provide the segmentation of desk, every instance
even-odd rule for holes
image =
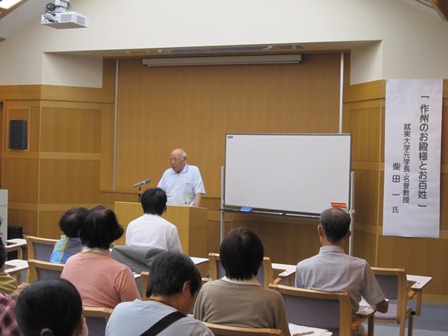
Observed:
[[[413,275],[407,274],[407,281],[413,283],[411,287],[409,288],[408,293],[408,299],[412,300],[412,299],[416,298],[416,315],[419,316],[421,315],[422,295],[423,288],[432,280],[432,277],[427,276],[423,276]]]
[[[5,248],[6,252],[10,252],[17,251],[18,253],[18,259],[23,259],[23,247],[27,245],[26,239],[14,238],[16,239],[9,239],[4,242],[6,243]]]
[[[333,332],[326,331],[328,330],[318,328],[302,326],[291,323],[289,323],[289,329],[292,336],[297,335],[301,335],[322,336],[331,336]]]
[[[272,269],[275,270],[280,271],[282,272],[278,274],[278,277],[282,278],[288,286],[294,286],[294,284],[292,280],[292,276],[295,275],[296,269],[296,265],[285,264],[277,263],[272,263]]]
[[[26,270],[29,268],[28,263],[26,260],[14,259],[13,260],[9,260],[5,262],[5,272],[12,276],[16,275],[18,284],[22,284],[22,271]]]
[[[194,257],[190,256],[191,259],[195,264],[197,266],[204,263],[209,261],[209,259],[208,258]]]

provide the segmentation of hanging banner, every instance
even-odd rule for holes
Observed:
[[[383,235],[410,237],[422,237],[439,238],[440,226],[440,177],[441,155],[441,129],[443,86],[443,80],[387,80],[386,87],[385,149],[384,184],[383,225]]]

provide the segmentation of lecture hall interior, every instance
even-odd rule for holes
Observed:
[[[22,227],[25,234],[53,238],[60,237],[57,221],[65,210],[77,206],[91,207],[102,204],[113,209],[116,202],[137,202],[138,190],[132,187],[135,182],[152,178],[144,188],[155,187],[168,163],[166,159],[173,148],[185,148],[190,163],[200,167],[206,190],[201,206],[207,209],[207,231],[204,239],[195,243],[205,245],[207,252],[218,252],[220,243],[222,167],[225,163],[225,133],[350,133],[352,137],[352,169],[355,173],[353,254],[366,259],[373,266],[405,268],[408,273],[433,277],[424,294],[425,300],[448,303],[448,104],[448,40],[447,1],[436,8],[417,0],[263,1],[206,1],[202,0],[144,1],[71,0],[72,9],[89,18],[88,28],[59,29],[41,24],[40,19],[47,0],[29,0],[0,19],[0,187],[8,191],[8,225]],[[440,218],[440,238],[413,238],[382,235],[383,209],[385,106],[386,81],[393,79],[443,79]],[[255,230],[263,240],[266,252],[274,262],[292,264],[316,254],[320,248],[315,220],[232,213],[225,215],[225,230],[245,225]],[[173,66],[145,67],[142,59],[288,55],[302,56],[301,64],[260,64]],[[10,120],[25,120],[27,127],[27,149],[17,150],[9,148]],[[295,173],[292,165],[286,175]]]

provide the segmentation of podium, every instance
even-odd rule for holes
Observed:
[[[167,205],[167,211],[161,216],[177,227],[182,247],[184,253],[190,256],[201,257],[207,257],[207,209],[187,206],[173,206]],[[143,215],[143,210],[141,204],[136,202],[122,202],[116,201],[114,205],[114,210],[117,217],[118,221],[125,231],[129,222]],[[116,245],[125,245],[125,233],[120,239],[116,241]]]

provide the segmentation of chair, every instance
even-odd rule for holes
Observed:
[[[333,335],[348,336],[351,334],[351,330],[356,328],[363,322],[369,319],[369,335],[373,335],[373,312],[369,315],[358,315],[353,319],[351,307],[350,298],[347,292],[326,292],[292,287],[279,284],[275,282],[269,287],[280,292],[284,300],[289,322],[299,325],[326,329],[333,333]]]
[[[112,259],[116,260],[128,266],[132,272],[142,275],[136,279],[137,286],[144,301],[146,298],[147,284],[150,268],[155,256],[164,251],[163,249],[145,246],[138,246],[116,245],[112,250],[110,255]]]
[[[283,332],[279,329],[257,328],[251,328],[235,327],[215,324],[204,322],[205,325],[217,336],[252,336],[250,335],[257,336],[282,336]]]
[[[27,281],[30,283],[34,281],[39,280],[53,278],[59,278],[61,274],[65,264],[57,264],[39,260],[30,259],[28,262],[29,269],[28,272],[28,277]]]
[[[109,318],[113,310],[114,309],[102,307],[91,307],[83,306],[83,315],[85,318],[89,333],[90,336],[104,336],[105,334],[106,326]]]
[[[256,278],[260,283],[260,284],[266,288],[269,288],[269,284],[271,284],[273,280],[273,271],[271,261],[269,257],[264,257],[261,265],[258,271]],[[225,275],[225,271],[220,262],[220,257],[218,253],[209,253],[208,258],[209,256],[209,275],[211,280],[215,280],[221,278]]]
[[[406,272],[404,269],[396,268],[382,268],[372,267],[375,276],[387,299],[393,300],[393,303],[389,302],[389,308],[387,313],[383,313],[375,312],[375,321],[386,323],[396,323],[400,325],[400,336],[405,336],[406,322],[408,318],[408,335],[412,336],[413,326],[413,318],[414,312],[410,306],[409,308],[407,302],[408,298]]]
[[[37,260],[50,261],[51,255],[55,244],[58,240],[54,239],[35,237],[37,236],[27,236],[26,238],[28,254],[28,259],[33,259]]]
[[[149,279],[150,273],[146,271],[145,271],[141,273],[141,296],[143,301],[147,299],[147,287]]]

